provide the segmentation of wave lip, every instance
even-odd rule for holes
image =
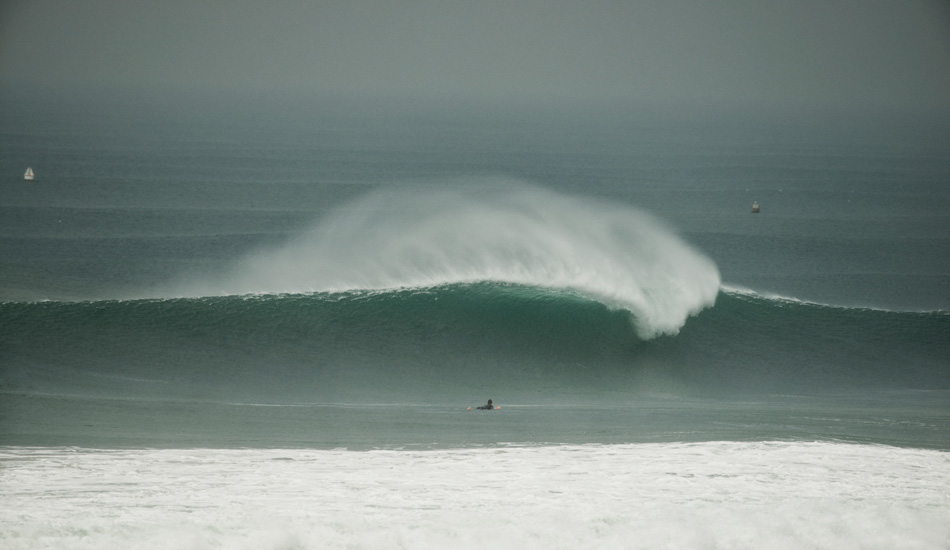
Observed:
[[[329,292],[433,287],[458,283],[497,282],[573,291],[611,307],[631,311],[638,336],[645,338],[677,333],[688,317],[713,304],[719,291],[720,277],[716,264],[690,246],[653,217],[630,206],[563,195],[519,182],[504,181],[485,186],[457,185],[437,190],[404,186],[379,190],[339,207],[305,233],[276,249],[260,251],[244,259],[213,285],[205,284],[190,288],[185,295]]]

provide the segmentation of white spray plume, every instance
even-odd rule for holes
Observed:
[[[338,208],[311,229],[277,250],[261,252],[243,260],[218,286],[218,294],[329,292],[365,289],[422,288],[454,283],[493,281],[556,289],[567,289],[610,306],[632,312],[637,333],[644,338],[676,333],[689,316],[714,303],[721,282],[716,264],[684,242],[650,215],[626,205],[567,196],[516,181],[502,185],[456,186],[439,190],[395,186],[377,191]]]

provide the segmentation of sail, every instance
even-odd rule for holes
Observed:
[[[24,179],[27,181],[32,181],[34,178],[34,174],[31,167],[28,167],[24,175]]]

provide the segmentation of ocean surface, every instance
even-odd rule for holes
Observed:
[[[950,548],[950,119],[900,113],[786,113],[465,104],[284,99],[27,97],[5,92],[0,104],[0,548],[652,548]],[[499,410],[476,410],[490,398]]]

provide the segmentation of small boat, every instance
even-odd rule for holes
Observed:
[[[754,200],[752,207],[752,213],[758,213],[760,212],[760,208],[759,204],[755,201]]]
[[[27,181],[33,181],[34,179],[34,174],[31,167],[28,167],[24,175],[24,180]]]

